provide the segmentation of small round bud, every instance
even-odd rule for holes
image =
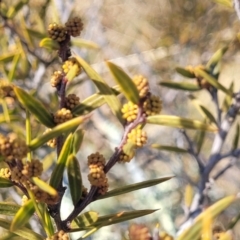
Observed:
[[[49,24],[48,29],[48,34],[50,38],[57,41],[57,42],[61,42],[65,40],[67,35],[67,31],[65,27],[63,26],[61,26],[55,23],[51,24]]]
[[[137,75],[132,78],[134,79],[132,79],[137,88],[138,89],[140,98],[146,97],[149,91],[149,87],[148,80],[144,77],[141,75]]]
[[[61,81],[64,75],[62,71],[54,71],[54,72],[51,78],[50,82],[52,87],[57,87]]]
[[[73,58],[70,58],[64,62],[63,66],[62,64],[63,71],[66,75],[70,70],[75,64],[77,66],[77,70],[76,75],[77,77],[81,72],[81,67],[77,60],[76,59],[72,57]]]
[[[0,80],[0,98],[3,98],[10,97],[15,99],[15,94],[12,86],[9,82],[4,80]]]
[[[105,163],[105,159],[103,155],[98,152],[90,154],[87,158],[88,158],[88,166],[90,167],[91,165],[95,165],[100,167],[104,167]]]
[[[11,170],[8,168],[1,168],[0,171],[0,177],[8,179],[10,179],[11,175]]]
[[[73,117],[73,116],[70,110],[65,108],[63,108],[59,110],[54,114],[54,121],[56,124],[60,124],[72,119]]]
[[[82,30],[83,30],[83,24],[81,20],[82,19],[78,17],[74,17],[74,18],[68,20],[65,24],[68,34],[74,37],[78,36],[80,35]]]
[[[47,145],[52,148],[55,148],[57,144],[57,139],[55,138],[52,139],[47,142]],[[44,133],[42,134],[45,134],[53,130],[51,129],[46,129]]]
[[[103,194],[107,193],[109,185],[108,184],[108,180],[106,177],[103,182],[102,180],[102,182],[100,186],[98,186],[98,193],[101,195],[105,195]]]
[[[160,113],[162,108],[162,103],[159,97],[156,96],[151,94],[144,102],[143,104],[144,114],[145,112],[146,116],[149,116],[156,115]]]
[[[142,147],[145,143],[146,145],[147,140],[147,136],[146,132],[139,128],[137,128],[133,129],[128,135],[128,137],[127,141],[132,143],[137,147]]]
[[[34,159],[30,162],[27,162],[23,167],[22,174],[29,178],[34,177],[38,177],[42,174],[43,168],[43,163],[36,159]]]
[[[138,111],[138,107],[137,105],[132,103],[133,102],[129,102],[125,104],[124,104],[121,110],[123,114],[123,118],[127,120],[127,122],[131,122],[135,120],[137,117]]]
[[[65,99],[65,104],[66,108],[70,109],[71,110],[75,107],[80,104],[80,100],[79,97],[78,97],[74,94],[69,94]]]

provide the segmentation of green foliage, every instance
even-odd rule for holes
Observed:
[[[239,123],[232,125],[238,118],[240,107],[240,98],[233,81],[229,87],[220,82],[221,63],[226,52],[231,46],[220,47],[209,59],[205,65],[176,67],[176,72],[188,81],[159,81],[162,93],[168,88],[182,91],[187,94],[190,101],[202,116],[201,120],[191,112],[190,116],[157,113],[161,107],[166,112],[165,99],[162,95],[162,101],[152,93],[152,87],[148,79],[141,76],[142,82],[134,81],[131,69],[126,70],[111,60],[104,62],[113,78],[97,71],[91,64],[91,54],[87,55],[75,53],[75,47],[93,52],[101,49],[99,45],[91,41],[75,37],[80,35],[82,30],[81,18],[70,16],[69,21],[74,22],[74,27],[70,24],[60,25],[60,15],[52,1],[45,1],[44,6],[32,15],[31,4],[39,4],[26,0],[17,0],[12,3],[0,2],[1,33],[6,32],[0,41],[3,47],[0,51],[0,68],[1,72],[0,87],[0,130],[2,134],[0,138],[0,188],[5,188],[0,205],[0,214],[7,217],[0,219],[0,227],[6,230],[3,239],[55,239],[62,235],[69,239],[68,233],[86,231],[79,239],[85,239],[101,228],[148,215],[158,211],[154,209],[144,209],[114,210],[115,213],[105,215],[103,207],[98,211],[86,211],[87,206],[96,201],[108,205],[109,198],[119,199],[145,188],[155,187],[156,199],[160,195],[156,186],[171,179],[180,182],[177,169],[175,174],[166,174],[165,162],[159,171],[163,176],[152,177],[148,180],[132,183],[132,176],[123,177],[120,172],[134,156],[140,163],[148,176],[149,172],[143,167],[153,159],[157,162],[162,161],[152,153],[159,151],[177,156],[186,176],[183,182],[190,181],[189,188],[181,196],[185,197],[184,210],[187,221],[181,226],[176,226],[179,230],[176,240],[198,240],[212,233],[212,222],[233,203],[238,201],[237,195],[227,196],[220,200],[212,199],[213,203],[205,205],[210,195],[208,191],[212,183],[211,179],[216,180],[235,164],[232,159],[227,166],[213,174],[216,166],[223,158],[230,157],[235,160],[240,157],[239,140]],[[165,141],[165,136],[160,135],[167,127],[178,129],[184,140],[182,146],[165,142],[161,144],[151,138],[151,133],[159,131],[158,139]],[[99,129],[111,124],[121,126],[121,130],[107,132],[110,136],[118,135],[119,142],[114,141],[110,144],[101,139],[106,137]],[[7,201],[9,198],[7,190],[10,186],[12,191],[27,200],[20,205]],[[90,94],[80,101],[74,93],[81,95],[82,83],[97,87]],[[66,189],[69,190],[72,207],[63,220],[61,210],[68,201],[64,200]],[[209,95],[215,107],[214,113],[210,106],[198,99],[203,92]],[[232,127],[234,132],[229,152],[225,152],[226,138]],[[184,169],[190,157],[195,160],[195,169]],[[56,22],[47,29],[49,8]],[[238,215],[229,224],[228,229],[232,229],[240,219]],[[157,226],[154,230],[157,239],[164,240]],[[107,125],[98,119],[107,111]],[[40,227],[37,234],[30,220],[37,222]],[[131,195],[131,203],[143,198],[138,195]],[[178,217],[173,207],[172,222],[178,222]],[[72,66],[66,64],[70,57],[76,59]],[[141,130],[145,127],[154,130],[148,134]],[[124,112],[123,103],[127,101],[130,107]],[[210,154],[204,149],[205,143],[211,147]],[[229,1],[216,1],[229,7]],[[150,143],[148,150],[144,145],[148,137]],[[44,77],[40,76],[41,66],[44,66]],[[116,179],[111,178],[114,174],[111,169],[117,170]],[[118,84],[112,87],[109,83],[112,79]],[[123,208],[124,201],[118,201],[119,208]],[[53,155],[46,145],[55,148]],[[93,149],[95,153],[85,156],[87,152]],[[87,190],[84,185],[87,181],[91,187]],[[139,155],[143,156],[145,162],[139,161]],[[219,93],[224,97],[220,105]],[[227,233],[220,239],[229,239]],[[45,78],[50,82],[43,87]],[[99,116],[92,120],[95,111]],[[109,151],[108,146],[113,144],[114,148]],[[129,228],[129,237],[134,229]],[[98,150],[102,151],[108,158],[104,157]],[[172,186],[170,191],[178,193]],[[138,148],[145,148],[146,154]],[[123,118],[123,113],[130,116]],[[129,203],[129,208],[136,207]],[[48,91],[51,85],[54,90]],[[183,27],[178,31],[186,31]],[[50,128],[44,133],[45,127]],[[60,62],[65,64],[60,68]],[[208,134],[211,136],[209,144]],[[168,197],[167,190],[164,197]],[[55,68],[57,74],[53,74]]]

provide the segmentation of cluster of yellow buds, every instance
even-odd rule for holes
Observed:
[[[67,74],[74,65],[78,66],[77,67],[77,69],[76,76],[78,76],[81,72],[81,67],[77,60],[75,60],[77,59],[73,57],[71,58],[70,58],[63,63],[62,68],[64,73]]]
[[[52,87],[57,87],[60,83],[64,75],[63,72],[58,70],[59,71],[54,71],[54,72],[51,78],[50,82]]]
[[[0,171],[0,177],[7,179],[10,179],[11,175],[11,170],[8,168],[1,168]]]
[[[102,195],[106,193],[108,190],[108,180],[104,171],[105,161],[105,157],[104,159],[103,155],[98,152],[97,152],[88,156],[88,164],[90,171],[89,176],[88,174],[88,179],[91,184],[91,185],[99,187],[98,188],[98,193]]]
[[[145,143],[146,145],[147,139],[147,135],[145,131],[143,131],[140,127],[136,127],[138,128],[133,129],[128,135],[127,141],[132,143],[138,148],[142,147]]]
[[[60,124],[72,119],[73,117],[73,116],[70,110],[65,108],[63,108],[59,110],[54,114],[54,121],[56,124]]]

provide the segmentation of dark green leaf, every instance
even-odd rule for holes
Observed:
[[[199,68],[195,68],[194,71],[199,75],[204,78],[207,82],[216,88],[223,91],[225,93],[230,96],[232,96],[232,95],[231,91],[230,91],[217,81],[217,79],[216,79],[210,75],[205,71]]]
[[[178,116],[160,115],[154,115],[156,116],[151,116],[147,117],[147,123],[154,124],[163,125],[167,126],[180,128],[187,129],[195,129],[195,130],[199,129],[207,131],[216,132],[217,130],[218,129],[214,126],[207,124],[204,123],[197,120],[188,119],[179,117]]]
[[[71,228],[77,228],[77,227],[81,228],[85,228],[90,226],[98,220],[98,213],[93,211],[89,211],[89,212],[84,213],[79,216],[76,218],[75,219],[73,223],[72,221]]]
[[[50,185],[54,188],[58,188],[58,187],[62,180],[63,174],[67,161],[69,153],[70,153],[72,141],[73,136],[74,135],[70,134],[69,135],[65,141],[60,154],[58,158],[56,167],[55,168],[52,173],[50,181]]]
[[[0,188],[5,188],[13,186],[13,184],[10,180],[3,178],[0,177]]]
[[[145,188],[153,186],[166,181],[170,179],[175,176],[165,176],[167,177],[162,177],[157,179],[149,180],[138,183],[133,184],[121,187],[110,191],[105,194],[97,198],[99,199],[103,199],[107,198],[124,194],[130,192]]]
[[[183,76],[189,78],[195,78],[195,74],[188,70],[184,68],[180,67],[176,67],[176,71]]]
[[[76,204],[80,199],[82,195],[82,181],[80,167],[79,163],[77,159],[74,155],[70,155],[68,158],[67,163],[67,169],[69,185],[71,195],[74,207]]]
[[[99,92],[97,93],[92,95],[84,100],[72,110],[72,113],[75,115],[82,115],[87,114],[101,106],[106,103],[106,102],[103,95]],[[111,89],[115,95],[118,95],[120,92],[120,88],[118,85],[111,88]]]
[[[104,98],[106,102],[112,111],[115,116],[117,116],[118,120],[121,122],[123,122],[121,110],[121,104],[120,102],[110,87],[106,84],[104,80],[88,63],[83,59],[77,56],[76,57],[76,58],[79,63],[82,67],[86,73],[96,86]]]
[[[232,150],[233,149],[237,149],[239,141],[239,139],[240,127],[238,123],[235,130],[234,140],[233,138]]]
[[[211,121],[209,122],[215,123],[217,126],[217,122],[215,118],[209,110],[202,105],[200,105],[200,107],[204,113],[206,117]]]
[[[206,133],[207,132],[200,130],[202,131],[198,131],[195,139],[197,149],[197,153],[199,154],[202,148],[204,141]]]
[[[173,146],[162,145],[156,144],[152,144],[151,147],[159,150],[169,151],[174,152],[183,153],[187,153],[189,152],[185,149]]]
[[[110,70],[115,80],[119,85],[120,86],[123,93],[128,100],[136,104],[138,104],[139,100],[139,93],[136,86],[130,77],[118,66],[110,62],[106,62],[106,63]]]
[[[202,89],[199,86],[199,85],[193,83],[185,82],[174,82],[167,81],[163,82],[158,83],[162,86],[175,89],[187,91],[198,91]]]
[[[31,95],[26,92],[22,89],[18,87],[14,86],[14,91],[20,103],[36,117],[41,123],[50,128],[55,126],[52,115],[47,111],[43,104]]]
[[[11,231],[15,234],[28,240],[44,240],[44,238],[40,236],[40,235],[25,227],[22,227],[20,228],[13,231]],[[0,217],[0,227],[1,227],[8,230],[10,229],[11,222],[7,221],[9,220],[1,219]]]
[[[76,130],[78,131],[75,131],[73,139],[73,151],[72,151],[75,156],[78,152],[81,146],[84,136],[84,130],[80,129]]]
[[[2,202],[0,202],[0,214],[4,215],[8,215],[10,216],[15,215],[20,208],[20,206],[12,203]]]
[[[41,146],[48,141],[65,133],[72,130],[76,130],[74,129],[81,124],[87,118],[83,117],[77,117],[64,123],[58,125],[50,131],[47,133],[36,138],[31,141],[28,147],[32,150],[34,150]]]

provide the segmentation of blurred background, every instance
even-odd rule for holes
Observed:
[[[171,90],[159,86],[159,82],[168,80],[179,81],[185,79],[174,71],[176,66],[198,65],[205,64],[216,50],[229,44],[229,49],[223,58],[220,80],[224,86],[229,87],[233,80],[235,84],[235,91],[239,90],[239,81],[240,73],[239,68],[240,60],[239,49],[240,45],[238,32],[240,23],[232,7],[225,6],[209,0],[131,0],[91,0],[85,1],[55,0],[30,0],[13,18],[14,31],[3,25],[0,29],[0,57],[23,49],[25,54],[21,55],[22,65],[18,65],[14,83],[28,89],[35,89],[38,97],[54,112],[58,107],[55,91],[50,84],[50,79],[54,70],[58,70],[61,66],[56,52],[40,48],[39,43],[46,34],[49,23],[55,22],[64,24],[70,16],[80,16],[84,24],[84,29],[80,37],[72,40],[72,51],[82,57],[92,65],[111,86],[115,85],[105,65],[104,60],[110,60],[122,67],[131,76],[142,74],[149,79],[152,93],[161,97],[163,104],[162,114],[169,114],[203,120],[201,116],[190,101],[187,92]],[[180,130],[157,126],[145,126],[148,134],[148,144],[137,152],[136,158],[127,164],[118,164],[108,173],[110,189],[133,183],[174,174],[175,178],[157,186],[116,197],[92,203],[87,209],[99,212],[100,216],[126,210],[160,209],[153,214],[131,221],[103,228],[87,239],[117,240],[127,236],[127,230],[130,223],[143,223],[152,228],[158,223],[163,230],[174,235],[184,219],[184,194],[186,185],[190,184],[195,191],[199,179],[198,168],[196,163],[190,155],[184,154],[169,153],[152,149],[150,145],[154,143],[182,147],[187,147]],[[85,134],[84,141],[78,156],[83,173],[84,185],[89,186],[87,179],[88,170],[86,163],[87,156],[93,152],[100,151],[108,160],[122,137],[123,129],[111,113],[107,106],[103,106],[92,113],[90,121],[84,126]],[[211,203],[227,195],[239,193],[240,179],[240,164],[236,163],[234,167],[229,170],[216,181],[209,193]],[[69,84],[67,91],[78,95],[81,101],[97,91],[84,72],[81,75]],[[217,219],[225,227],[234,216],[239,212],[240,204],[235,203]],[[50,166],[56,158],[54,151],[46,146],[35,154]],[[215,114],[214,106],[208,93],[203,90],[194,95]],[[208,133],[202,152],[207,160],[214,134]],[[5,63],[0,62],[0,76],[3,80],[12,67],[11,62]],[[69,202],[69,195],[66,194],[62,213],[65,217],[71,209]],[[14,0],[8,1],[2,0],[7,9],[14,6],[20,1]],[[44,130],[33,124],[35,137]],[[12,199],[18,203],[22,200],[11,190]],[[227,141],[226,150],[231,148],[232,131]],[[9,193],[4,190],[1,195],[3,200],[9,198]],[[236,239],[240,238],[240,233],[237,225],[235,229]],[[225,166],[230,159],[225,159],[218,167]],[[6,132],[8,128],[1,125],[0,130]],[[189,136],[194,137],[195,131],[189,131]],[[122,104],[127,101],[122,97]],[[220,102],[224,99],[220,94]],[[12,126],[19,131],[18,126]]]

